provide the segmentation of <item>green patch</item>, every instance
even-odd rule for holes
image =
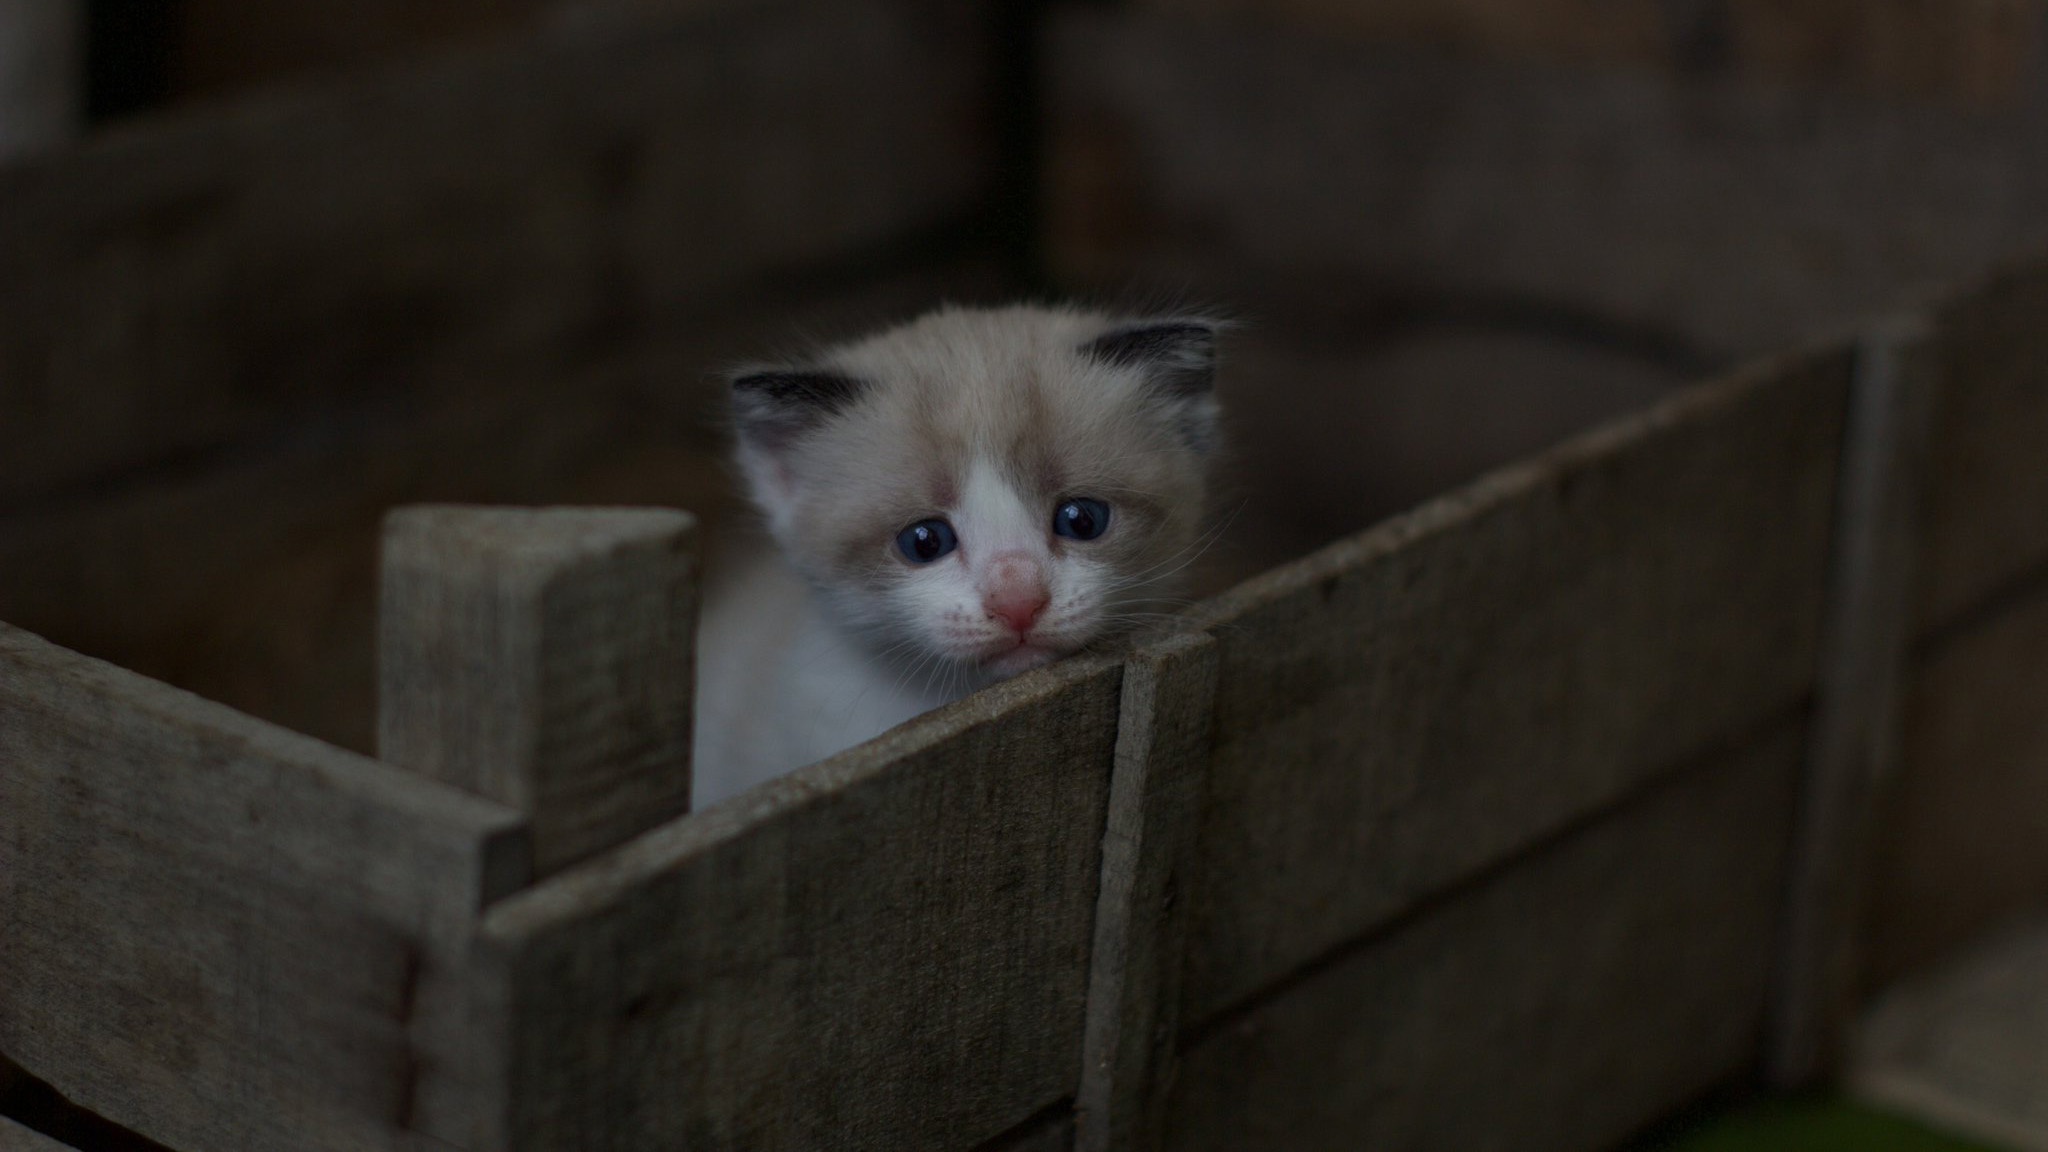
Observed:
[[[1943,1133],[1899,1116],[1833,1099],[1787,1098],[1755,1102],[1712,1117],[1653,1145],[1655,1152],[2003,1152],[1996,1147]]]

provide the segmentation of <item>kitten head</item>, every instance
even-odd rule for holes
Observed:
[[[1194,549],[1217,410],[1212,393],[1216,323],[1198,318],[1121,320],[1081,311],[1015,307],[991,310],[949,308],[865,340],[826,350],[802,364],[745,371],[732,380],[739,464],[774,537],[842,624],[893,657],[937,661],[988,677],[1008,675],[1072,652],[1161,608]]]

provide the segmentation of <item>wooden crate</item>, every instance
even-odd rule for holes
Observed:
[[[788,312],[837,319],[964,282],[1001,291],[1030,281],[1008,240],[963,223],[1005,204],[1006,147],[1048,151],[1049,273],[1065,284],[1208,265],[1200,284],[1297,266],[1316,211],[1274,217],[1279,187],[1198,179],[1187,117],[1245,148],[1257,123],[1199,77],[1226,33],[1139,13],[1064,12],[1046,40],[1044,137],[1003,142],[997,18],[906,0],[846,8],[593,22],[359,85],[164,123],[0,176],[0,405],[19,416],[0,460],[0,602],[20,627],[0,626],[0,1053],[77,1107],[170,1148],[1604,1148],[1724,1083],[1826,1069],[1846,1010],[1873,980],[1916,968],[2006,912],[2048,900],[2048,856],[2031,825],[2048,760],[2033,700],[2047,563],[2048,269],[2024,265],[1926,310],[1722,374],[1236,584],[1196,606],[1178,633],[1034,671],[705,811],[686,811],[697,524],[653,502],[725,510],[713,446],[689,418],[712,397],[690,374]],[[1800,265],[1744,299],[1708,223],[1666,236],[1691,282],[1645,282],[1590,247],[1576,263],[1401,218],[1329,248],[1388,281],[1425,262],[1484,290],[1545,289],[1674,336],[1629,345],[1678,376],[1870,305],[1868,266]],[[1714,82],[1666,95],[1727,129],[1645,164],[1803,172],[1768,143],[1791,109]],[[1524,66],[1429,60],[1382,74],[1327,47],[1297,83],[1546,91]],[[1642,88],[1608,75],[1500,107],[1557,128]],[[1562,172],[1533,227],[1591,236],[1612,191]],[[1103,247],[1073,197],[1106,186],[1162,223]],[[1843,139],[1970,139],[1830,103]],[[1823,191],[1732,228],[1760,253],[1801,223]],[[1370,516],[1363,483],[1267,545]],[[797,76],[772,116],[733,97],[735,75]],[[1894,287],[1957,255],[1931,242],[1894,251]],[[1287,377],[1281,325],[1242,364],[1256,381]],[[237,667],[184,656],[224,630],[250,639]],[[1279,69],[1289,56],[1274,38],[1231,66]],[[1293,431],[1280,421],[1245,446],[1254,467]],[[1385,179],[1333,171],[1329,204]],[[696,148],[724,164],[721,184],[694,180]],[[0,1147],[41,1144],[0,1121]],[[325,188],[331,215],[293,213]]]

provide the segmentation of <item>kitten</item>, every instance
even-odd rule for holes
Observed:
[[[1219,410],[1212,393],[1217,324],[1194,316],[1132,321],[1073,308],[946,308],[870,338],[826,349],[802,363],[748,370],[730,380],[738,466],[782,556],[758,561],[709,594],[700,643],[696,792],[700,806],[850,746],[971,690],[1081,649],[1163,609],[1194,549]]]

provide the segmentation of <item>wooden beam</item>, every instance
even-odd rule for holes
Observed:
[[[1169,638],[1134,652],[1125,665],[1115,772],[1112,780],[1094,933],[1087,1021],[1077,1099],[1076,1152],[1138,1152],[1159,1147],[1164,1106],[1179,1029],[1180,979],[1186,944],[1187,903],[1182,894],[1191,872],[1210,752],[1210,727],[1216,680],[1214,643],[1207,636],[1188,634]]]
[[[1826,607],[1801,801],[1766,1056],[1766,1075],[1781,1087],[1807,1085],[1829,1072],[1837,1062],[1858,994],[1858,931],[1880,799],[1899,759],[1899,692],[1910,649],[1913,574],[1924,451],[1934,388],[1928,326],[1923,318],[1907,316],[1859,340],[1841,460]]]
[[[524,822],[514,810],[298,735],[0,625],[0,972],[0,1050],[76,1105],[172,1147],[283,1147],[318,1150],[421,1149],[433,1140],[474,1147],[492,1138],[489,1061],[464,963],[481,906],[527,883],[530,856]]]
[[[622,842],[689,809],[697,570],[694,521],[687,513],[653,509],[539,509],[421,506],[393,511],[384,529],[380,609],[379,758],[519,809],[531,822],[536,874],[543,875]]]

